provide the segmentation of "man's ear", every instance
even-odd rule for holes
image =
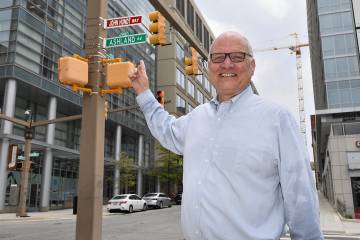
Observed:
[[[251,76],[253,76],[255,71],[256,66],[255,59],[252,59],[250,63]]]

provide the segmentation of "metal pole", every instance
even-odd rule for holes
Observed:
[[[25,130],[25,144],[24,155],[25,159],[22,168],[21,178],[20,199],[18,207],[18,212],[17,210],[16,216],[23,217],[28,217],[26,210],[26,203],[28,188],[28,182],[30,166],[30,157],[31,147],[32,131],[31,127],[26,127]]]
[[[83,100],[80,146],[79,182],[78,187],[78,206],[76,228],[76,240],[102,240],[102,216],[103,194],[104,154],[105,116],[104,108],[105,106],[105,98],[95,92],[100,92],[100,87],[103,86],[103,69],[100,57],[106,54],[93,43],[106,37],[106,33],[100,24],[100,17],[106,19],[107,15],[107,0],[100,0],[98,1],[88,1],[87,26],[86,32],[87,36],[85,44],[85,49],[89,62],[89,83],[87,87],[92,89],[93,94],[84,93]]]

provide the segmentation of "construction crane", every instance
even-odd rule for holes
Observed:
[[[291,53],[295,53],[296,57],[297,76],[298,90],[298,100],[299,110],[300,126],[300,130],[304,138],[305,144],[307,144],[306,135],[305,109],[304,104],[304,92],[303,87],[302,70],[301,49],[303,47],[307,47],[310,45],[307,43],[299,43],[298,36],[300,36],[297,33],[289,34],[295,38],[295,45],[286,46],[274,47],[262,49],[254,49],[254,52],[259,52],[274,51],[278,50],[287,49],[291,50]]]

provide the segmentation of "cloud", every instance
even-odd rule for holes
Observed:
[[[280,19],[282,19],[287,16],[290,12],[291,2],[288,0],[275,0],[277,1],[271,0],[257,0],[257,5],[270,15],[273,17]]]

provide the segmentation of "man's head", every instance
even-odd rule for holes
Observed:
[[[210,49],[210,54],[208,62],[209,68],[209,78],[211,82],[215,87],[217,91],[219,100],[221,102],[229,99],[244,90],[249,84],[255,69],[255,61],[252,56],[252,49],[247,38],[236,32],[225,32],[215,39]]]

